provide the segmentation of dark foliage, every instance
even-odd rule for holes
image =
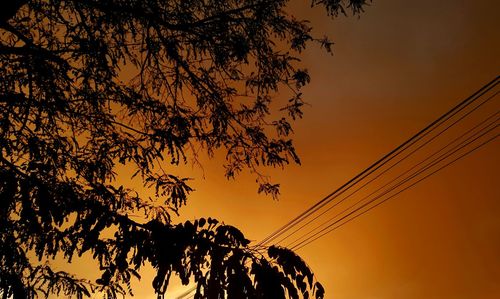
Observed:
[[[286,13],[287,0],[175,0],[18,0],[1,2],[0,14],[0,293],[3,297],[26,298],[59,294],[81,297],[100,291],[110,298],[131,292],[130,281],[147,262],[158,271],[152,285],[157,294],[165,293],[171,274],[178,275],[186,285],[191,279],[197,283],[196,298],[322,298],[324,292],[305,263],[290,250],[271,246],[266,253],[251,246],[238,229],[208,218],[174,225],[169,216],[186,203],[190,188],[187,180],[162,170],[161,163],[183,164],[201,148],[211,156],[218,149],[226,152],[226,177],[233,177],[245,168],[256,174],[260,192],[278,195],[278,185],[270,182],[258,172],[261,166],[280,167],[299,160],[289,135],[292,131],[290,121],[302,116],[303,101],[300,89],[310,81],[307,71],[299,67],[296,56],[310,42],[316,42],[329,51],[332,43],[327,39],[314,39],[309,23]],[[100,265],[101,277],[93,282],[54,270],[46,260],[60,256],[69,262],[87,251]],[[135,169],[135,175],[156,192],[156,197],[146,199],[114,180],[119,164]],[[324,6],[329,15],[360,13],[366,1],[313,0],[312,5]],[[277,90],[289,90],[291,97],[283,102],[276,95]]]

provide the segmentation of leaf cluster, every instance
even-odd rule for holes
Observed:
[[[171,273],[177,274],[185,284],[192,279],[198,284],[197,297],[202,298],[277,298],[315,295],[322,298],[321,288],[310,280],[310,273],[300,259],[286,250],[274,248],[266,256],[255,250],[236,228],[205,219],[177,224],[172,223],[171,215],[186,203],[190,192],[189,179],[164,170],[166,164],[173,166],[185,163],[201,150],[213,156],[217,150],[225,153],[226,176],[231,178],[247,168],[257,176],[259,191],[276,196],[280,185],[271,182],[260,171],[261,167],[282,167],[289,163],[300,163],[291,139],[293,121],[301,117],[304,104],[301,90],[310,80],[307,70],[300,68],[299,54],[312,41],[329,50],[332,43],[327,39],[312,37],[310,23],[286,12],[287,0],[170,1],[162,0],[14,0],[0,5],[0,291],[3,297],[25,298],[55,294],[82,296],[101,291],[111,298],[131,292],[130,281],[147,262],[158,271],[152,286],[158,294],[165,293]],[[92,283],[53,269],[44,259],[62,257],[68,261],[87,253],[99,263],[102,276]],[[116,183],[118,167],[131,169],[144,186],[155,191],[151,199],[140,196],[137,191]],[[312,5],[323,5],[331,16],[350,8],[354,14],[359,13],[366,1],[312,1]]]

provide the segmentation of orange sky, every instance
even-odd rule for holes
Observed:
[[[310,10],[308,4],[297,5],[292,10],[311,20],[317,33],[329,35],[335,42],[333,57],[314,47],[304,53],[304,63],[310,70],[313,82],[303,91],[311,107],[307,108],[304,118],[295,124],[295,141],[303,166],[289,166],[283,171],[271,171],[274,180],[282,184],[280,201],[256,194],[256,186],[252,177],[243,175],[235,181],[225,181],[220,161],[206,161],[203,174],[199,168],[185,174],[196,178],[196,191],[181,212],[184,218],[211,216],[238,227],[252,240],[258,241],[332,191],[497,75],[500,69],[499,2],[494,0],[466,0],[421,1],[375,0],[360,18],[339,18],[331,22],[320,9]],[[374,210],[299,251],[327,290],[326,298],[347,299],[500,298],[500,195],[498,170],[500,166],[500,143],[496,141],[491,144]],[[150,271],[146,271],[135,293],[138,298],[153,298]],[[186,288],[172,285],[170,297],[180,293]]]

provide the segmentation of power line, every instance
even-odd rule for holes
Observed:
[[[398,183],[361,206],[325,228],[309,237],[300,243],[301,244],[313,238],[317,235],[325,231],[330,227],[372,203],[381,198],[385,195],[395,190],[407,182],[417,177],[426,171],[445,160],[449,157],[488,134],[489,133],[498,128],[498,117],[497,119],[469,137],[453,147],[438,157]],[[369,195],[365,197],[338,214],[332,220],[346,212],[385,187],[407,173],[407,171],[390,182]],[[433,156],[455,142],[456,140],[453,141],[432,155]],[[498,134],[492,138],[489,142],[498,137]],[[421,165],[423,161],[422,161],[415,166]],[[491,125],[495,125],[491,129]],[[298,244],[293,247],[296,247],[300,244]],[[395,194],[401,193],[400,191]],[[419,183],[422,180],[418,180]],[[406,188],[402,189],[406,191]]]
[[[484,130],[487,133],[496,128],[496,127],[489,129],[492,125],[496,125],[499,120],[497,116],[500,112],[496,112],[484,120],[447,144],[435,152],[393,179],[377,189],[356,202],[348,208],[337,214],[321,224],[317,226],[294,241],[286,246],[287,247],[297,242],[316,230],[333,220],[337,217],[369,198],[404,176],[433,157],[441,152],[480,127],[490,120],[496,117],[493,121],[488,124],[472,135],[468,137],[460,143],[418,170],[412,173],[413,175],[418,174],[421,170],[430,165],[433,166],[436,161],[441,162],[440,158],[444,156],[448,157],[450,153],[458,147],[465,144],[473,138],[479,136]],[[400,185],[392,186],[389,192]],[[352,193],[340,200],[343,201],[352,194]],[[318,218],[315,218],[307,223],[311,223]],[[482,135],[478,137],[484,136]]]
[[[297,216],[262,240],[258,245],[264,245],[283,234],[283,232],[288,230],[295,226],[304,219],[308,217],[340,195],[348,190],[365,178],[382,167],[400,154],[405,150],[426,136],[447,120],[454,116],[496,86],[499,82],[499,75],[497,77],[482,87],[477,91],[454,107],[403,143],[391,151],[337,189]]]
[[[374,205],[370,207],[366,210],[355,216],[347,220],[343,223],[336,227],[334,227],[329,230],[324,232],[313,239],[305,243],[290,249],[294,250],[298,250],[307,245],[313,242],[323,236],[342,226],[378,206],[389,200],[419,183],[459,160],[470,154],[480,148],[491,142],[500,136],[499,133],[483,142],[477,146],[468,151],[449,162],[442,166],[425,176],[404,188],[400,190],[396,193]]]
[[[496,96],[500,92],[496,92],[495,94],[489,97],[471,110],[449,125],[447,127],[418,147],[383,171],[346,196],[341,199],[315,217],[299,227],[289,234],[274,243],[278,244],[284,241],[304,228],[337,206],[380,177],[415,153],[422,148],[434,140],[459,122],[482,106]],[[478,126],[490,119],[492,117],[498,114],[498,111],[480,124]]]

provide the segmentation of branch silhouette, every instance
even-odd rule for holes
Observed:
[[[196,298],[323,298],[324,291],[302,259],[288,249],[270,246],[264,251],[252,246],[238,229],[209,217],[175,224],[170,216],[187,204],[191,192],[190,179],[165,172],[161,166],[166,163],[175,166],[187,163],[187,157],[198,155],[192,149],[194,143],[210,156],[219,151],[225,153],[225,175],[231,179],[246,169],[256,175],[257,191],[276,197],[279,193],[279,184],[272,182],[264,172],[266,167],[283,167],[290,163],[300,163],[291,138],[293,121],[301,117],[304,103],[301,90],[311,79],[300,63],[300,54],[311,42],[329,50],[332,43],[328,39],[313,37],[311,24],[286,12],[287,0],[204,1],[128,0],[89,1],[35,0],[2,3],[0,11],[0,246],[0,294],[5,298],[29,298],[59,295],[82,297],[102,292],[108,299],[131,293],[130,279],[139,278],[144,265],[149,264],[157,271],[151,286],[159,296],[165,294],[171,275],[177,275],[185,285],[193,280],[197,285]],[[84,254],[91,256],[99,265],[100,278],[94,282],[54,268],[50,262],[57,257],[69,262]],[[323,6],[330,15],[361,12],[366,1],[311,1],[312,6]],[[116,177],[121,166],[131,169],[153,196],[145,198],[130,186],[117,184]]]

